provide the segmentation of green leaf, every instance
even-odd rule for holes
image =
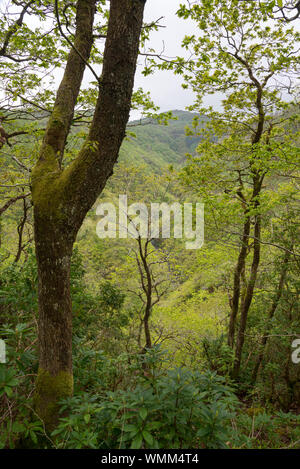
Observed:
[[[37,438],[36,434],[32,431],[30,431],[30,436],[32,440],[36,445],[37,443]]]
[[[152,436],[147,430],[143,430],[142,434],[144,439],[148,445],[152,446],[154,442],[154,440]]]
[[[131,449],[140,449],[142,445],[143,439],[143,437],[141,433],[140,433],[137,435],[136,436],[132,442],[131,447]]]
[[[13,393],[13,391],[11,387],[7,386],[6,387],[5,385],[4,390],[8,397],[11,397]]]
[[[12,426],[12,432],[15,433],[20,433],[24,431],[25,430],[25,426],[22,423],[18,422],[14,422]]]
[[[209,434],[209,430],[205,428],[202,428],[197,431],[197,436],[201,438],[202,437],[207,436]]]
[[[139,430],[139,428],[132,424],[126,424],[125,426],[124,424],[123,431],[126,432],[134,432],[134,431],[138,432]]]
[[[156,430],[160,428],[163,424],[164,423],[160,422],[156,421],[158,422],[149,422],[151,423],[147,424],[147,428],[152,430]]]
[[[144,420],[145,420],[147,416],[148,412],[147,409],[143,408],[139,411],[139,414],[143,421]]]

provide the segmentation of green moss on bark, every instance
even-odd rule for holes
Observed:
[[[55,375],[50,374],[49,372],[39,367],[36,385],[36,389],[34,397],[34,406],[37,413],[44,423],[47,430],[50,431],[54,429],[58,421],[59,401],[60,399],[72,396],[73,392],[73,377],[71,373],[67,371],[61,371]]]
[[[57,157],[53,149],[50,145],[44,145],[40,159],[33,170],[31,183],[32,185],[32,197],[35,208],[40,217],[47,219],[56,219],[61,220],[63,216],[61,208],[64,202],[64,189],[62,186],[60,178],[62,171],[59,167]]]

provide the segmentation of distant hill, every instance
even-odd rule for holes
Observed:
[[[199,137],[185,136],[185,128],[191,126],[193,118],[198,114],[185,111],[176,110],[171,113],[178,119],[176,120],[170,120],[168,125],[161,125],[153,121],[151,122],[145,119],[141,121],[139,126],[137,121],[130,123],[136,125],[130,126],[130,130],[136,134],[136,138],[131,138],[123,143],[120,153],[120,161],[125,161],[131,164],[142,161],[149,165],[155,172],[161,170],[161,168],[167,165],[173,165],[178,167],[184,163],[186,153],[193,153],[199,142]]]

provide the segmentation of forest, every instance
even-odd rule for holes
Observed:
[[[296,0],[176,0],[176,19],[186,29],[182,40],[173,32],[172,41],[178,44],[179,55],[170,56],[165,48],[157,49],[154,37],[168,32],[168,21],[151,14],[152,0],[1,0],[0,5],[0,449],[56,449],[113,450],[300,449],[300,276],[299,226],[300,141],[299,98],[300,2]],[[193,102],[161,108],[145,86],[139,86],[139,75],[148,86],[157,76],[176,81]]]

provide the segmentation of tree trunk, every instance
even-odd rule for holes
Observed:
[[[147,261],[147,253],[148,245],[150,240],[148,238],[145,244],[144,251],[143,250],[142,241],[140,235],[138,239],[139,251],[139,255],[142,262],[142,267],[138,261],[140,275],[142,287],[144,291],[146,297],[145,310],[144,318],[143,319],[145,336],[145,345],[143,350],[152,348],[152,343],[150,330],[149,323],[152,307],[152,291],[153,287],[151,271],[150,267]]]
[[[290,251],[286,251],[283,262],[283,265],[276,294],[273,300],[271,308],[268,314],[268,321],[270,322],[274,315],[281,298],[283,291],[284,284],[288,268],[288,263],[290,255]],[[264,353],[268,339],[268,334],[270,329],[270,325],[268,324],[264,332],[264,336],[261,340],[259,353],[252,373],[252,383],[255,384],[260,367],[264,356]]]
[[[249,215],[245,214],[247,218],[244,224],[242,242],[241,248],[234,274],[234,278],[233,295],[231,305],[231,312],[229,325],[228,338],[228,345],[233,349],[234,343],[235,325],[239,307],[240,295],[240,291],[241,277],[242,273],[245,268],[245,264],[246,260],[249,242],[250,224],[251,219],[250,219]]]
[[[47,429],[52,429],[57,422],[58,400],[72,395],[73,389],[72,360],[72,313],[70,293],[70,262],[73,242],[59,226],[52,226],[47,224],[36,215],[35,220],[35,238],[36,254],[38,265],[39,287],[39,367],[35,395],[35,409],[44,422]]]
[[[254,243],[254,247],[250,278],[247,286],[245,296],[241,306],[241,315],[239,328],[235,352],[235,359],[233,369],[231,375],[232,379],[237,379],[239,374],[241,362],[242,352],[244,343],[246,326],[247,322],[248,313],[250,308],[253,297],[254,289],[256,282],[257,275],[260,259],[260,244],[261,222],[261,218],[259,214],[255,216]],[[257,201],[256,206],[258,210],[259,205]]]
[[[73,386],[72,363],[72,315],[70,293],[70,260],[74,241],[86,214],[93,205],[100,194],[113,170],[126,129],[129,116],[145,1],[141,0],[111,0],[109,20],[104,54],[102,75],[99,81],[99,95],[88,137],[77,157],[66,169],[62,169],[62,161],[66,139],[69,132],[83,75],[93,42],[93,21],[95,13],[96,0],[78,0],[76,7],[76,29],[73,47],[70,52],[63,78],[58,90],[55,105],[46,130],[39,159],[32,173],[32,192],[34,212],[35,240],[39,279],[39,349],[40,359],[35,398],[35,405],[37,412],[43,419],[47,429],[51,430],[56,424],[58,417],[58,399],[72,395]]]
[[[151,312],[151,308],[149,308],[147,307],[145,312],[144,321],[145,342],[145,347],[149,349],[152,347],[151,332],[150,334],[149,321]]]

